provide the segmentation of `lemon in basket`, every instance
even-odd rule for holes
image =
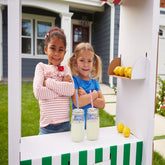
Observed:
[[[119,75],[119,71],[121,67],[119,66],[115,67],[116,68],[112,71],[116,74],[114,75]]]
[[[130,129],[128,127],[124,127],[123,132],[124,137],[129,137],[130,133]]]
[[[125,67],[120,67],[119,71],[119,75],[122,76],[124,76],[125,71]]]
[[[117,125],[117,129],[119,133],[122,133],[124,128],[124,124],[122,123],[118,123]]]
[[[130,68],[127,72],[127,77],[131,78],[132,70],[132,68]]]
[[[128,76],[128,70],[132,68],[131,67],[127,67],[126,66],[125,71],[124,73],[127,78]]]

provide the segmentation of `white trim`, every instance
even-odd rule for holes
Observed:
[[[65,33],[66,37],[67,44],[65,57],[62,63],[62,65],[64,65],[68,63],[68,60],[70,56],[71,52],[71,46],[70,48],[71,42],[71,18],[73,14],[74,13],[60,13],[61,21],[61,29],[63,29]]]
[[[68,13],[69,11],[69,4],[67,3],[65,3],[60,0],[61,1],[57,0],[22,0],[22,5],[25,6],[31,6],[44,9],[48,9],[47,10],[59,13],[65,12]]]
[[[32,39],[31,40],[31,56],[33,53],[33,19],[26,14],[22,14],[22,20],[25,19],[26,20],[30,20],[31,24],[31,35],[29,36],[23,36],[21,33],[21,40],[22,38],[23,37]],[[24,54],[24,56],[28,56],[28,54]],[[22,29],[22,26],[21,27]],[[21,49],[21,51],[22,51],[22,50]],[[22,54],[23,54],[23,53],[22,52]]]
[[[71,0],[61,0],[68,3],[69,3],[69,7],[72,9],[73,8],[79,10],[77,11],[84,10],[85,10],[92,13],[93,12],[99,11],[97,12],[103,12],[104,10],[104,4],[106,3],[99,0],[82,0],[84,1],[80,0],[73,0],[75,1]]]
[[[34,56],[32,55],[28,55],[22,54],[22,58],[26,59],[24,58],[29,59],[48,59],[47,55],[38,55]]]
[[[9,159],[8,164],[11,165],[16,165],[20,164],[20,152],[21,132],[21,12],[22,14],[21,7],[21,0],[9,0],[8,3],[8,161]],[[14,34],[13,32],[14,29]]]
[[[54,26],[55,24],[55,19],[56,19],[55,17],[43,16],[31,14],[24,14],[23,12],[22,17],[22,19],[27,19],[31,20],[31,54],[22,54],[22,58],[40,59],[47,59],[47,56],[45,55],[38,55],[37,52],[37,21],[49,22],[53,24],[51,25]],[[35,20],[35,37],[34,39],[33,36],[34,38],[33,24],[33,20]],[[35,39],[35,43],[35,54],[33,54],[33,48],[34,50],[33,44],[34,46],[33,42],[34,40]]]
[[[109,61],[110,59],[109,63],[109,65],[111,61],[112,61],[114,57],[114,31],[115,17],[115,8],[114,4],[112,4],[108,2],[107,3],[111,8],[111,24],[110,39],[110,56]],[[110,87],[113,87],[114,86],[113,81],[113,77],[111,76],[109,76],[109,81]]]
[[[160,11],[165,11],[165,8],[160,8]]]

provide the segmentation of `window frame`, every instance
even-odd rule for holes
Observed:
[[[55,26],[55,19],[57,18],[50,16],[43,16],[31,14],[24,14],[23,12],[22,16],[22,20],[24,19],[31,20],[31,31],[32,29],[31,34],[31,54],[26,54],[22,53],[22,58],[40,59],[48,59],[47,55],[45,55],[37,54],[37,23],[38,21],[47,22],[52,24],[52,26]],[[23,37],[21,33],[21,39],[22,41],[22,37]]]
[[[31,24],[31,36],[30,37],[26,36],[23,36],[22,33],[22,29],[21,32],[21,41],[22,43],[22,39],[23,37],[30,38],[31,38],[31,54],[26,54],[22,53],[22,51],[21,49],[22,57],[26,57],[26,56],[30,57],[28,56],[32,57],[33,55],[33,29],[32,31],[33,27],[32,24],[33,26],[33,19],[27,16],[28,15],[23,15],[22,17],[22,21],[23,19],[26,20],[30,20]],[[21,25],[21,30],[22,28],[22,23]]]

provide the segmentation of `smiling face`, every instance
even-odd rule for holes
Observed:
[[[93,52],[92,52],[88,50],[83,50],[79,52],[77,60],[77,65],[78,75],[81,79],[85,80],[89,80],[91,78],[89,77],[93,67],[93,59],[94,57]]]
[[[54,37],[51,37],[50,42],[46,45],[48,46],[44,47],[45,54],[49,55],[48,56],[48,64],[50,65],[59,66],[60,64],[63,60],[66,52],[63,40],[56,36],[52,36]]]

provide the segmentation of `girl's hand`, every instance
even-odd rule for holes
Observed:
[[[81,87],[79,87],[78,91],[78,95],[81,95],[79,96],[84,95],[86,94],[86,91]]]
[[[98,92],[95,90],[93,90],[92,95],[93,100],[97,99],[98,97]]]
[[[46,80],[48,79],[45,79],[43,83],[43,86],[46,86]]]
[[[63,77],[62,81],[69,82],[73,82],[73,81],[70,75],[67,75]]]

